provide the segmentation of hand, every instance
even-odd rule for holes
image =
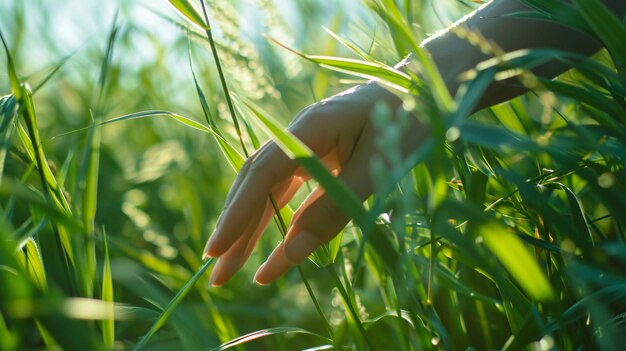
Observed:
[[[223,213],[204,251],[204,257],[219,257],[211,277],[211,285],[222,285],[245,263],[274,213],[269,198],[270,192],[280,207],[286,205],[307,177],[295,161],[288,158],[274,142],[268,142],[250,157],[243,166],[228,195]],[[372,183],[370,175],[370,161],[377,151],[375,145],[375,130],[369,118],[376,103],[385,101],[394,112],[400,105],[400,101],[395,95],[370,82],[303,109],[288,129],[301,140],[336,173],[362,201],[372,193]],[[533,22],[531,26],[526,20],[513,20],[505,15],[528,9],[525,5],[513,0],[493,1],[457,23],[482,33],[506,52],[522,49],[547,47],[589,55],[599,48],[597,43],[571,29],[552,22]],[[350,219],[339,210],[321,188],[316,188],[297,210],[285,238],[258,270],[254,280],[261,284],[267,284],[286,272],[294,265],[301,263],[319,246],[334,237]],[[430,53],[450,92],[454,95],[459,85],[458,74],[474,67],[486,58],[484,53],[472,44],[448,31],[443,31],[422,44]],[[409,118],[410,124],[399,138],[404,158],[416,149],[429,132],[415,118]],[[482,108],[501,102],[523,93],[524,89],[514,86],[494,84],[488,88],[477,108]],[[536,72],[550,78],[568,68],[564,63],[552,62]],[[623,16],[625,6],[618,7],[619,0],[605,0],[619,16]]]
[[[219,257],[212,273],[210,285],[221,286],[240,269],[248,258],[274,213],[269,197],[270,192],[281,209],[288,203],[303,183],[308,179],[307,174],[274,143],[270,141],[257,150],[245,163],[228,194],[223,212],[204,250],[204,257]],[[376,103],[384,102],[395,112],[402,103],[398,97],[373,82],[350,89],[306,108],[298,114],[288,130],[307,145],[362,201],[372,194],[372,183],[370,175],[370,161],[377,151],[375,145],[375,130],[369,117]],[[284,241],[279,244],[255,275],[255,281],[260,284],[270,283],[286,272],[293,266],[302,263],[317,247],[332,239],[350,220],[318,186],[308,197],[296,211]],[[420,126],[416,118],[410,118],[411,124],[402,137],[402,152],[406,154],[417,149],[426,134],[426,130]]]

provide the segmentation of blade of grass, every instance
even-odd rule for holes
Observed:
[[[554,182],[550,182],[542,184],[547,187],[560,189],[564,191],[567,197],[569,204],[571,216],[573,223],[573,231],[570,236],[576,244],[579,247],[586,252],[591,252],[594,246],[593,236],[591,232],[581,203],[575,193],[569,188],[562,183]]]
[[[85,297],[93,297],[96,284],[96,257],[95,222],[98,200],[98,188],[100,159],[101,129],[99,123],[102,119],[101,111],[104,107],[104,100],[107,96],[106,92],[110,81],[109,77],[113,60],[113,54],[120,27],[117,23],[119,11],[116,11],[112,21],[105,50],[101,62],[98,82],[92,96],[90,116],[93,123],[86,137],[81,166],[77,177],[79,184],[79,190],[81,194],[81,217],[85,231],[84,236],[76,239],[78,246],[82,248],[80,258],[84,263],[78,266]]]
[[[109,253],[106,231],[102,229],[104,248],[104,258],[102,278],[102,290],[101,295],[103,301],[110,303],[109,308],[110,318],[104,319],[102,322],[102,332],[103,342],[106,347],[112,348],[115,342],[115,316],[114,305],[113,284],[110,264]]]
[[[0,183],[2,183],[2,179],[4,172],[4,168],[7,151],[10,146],[14,128],[15,119],[17,115],[15,109],[16,105],[16,101],[12,95],[7,95],[0,98]]]
[[[61,189],[51,169],[43,150],[40,150],[41,156],[37,156],[38,153],[31,138],[29,131],[21,124],[17,122],[17,134],[21,141],[24,149],[28,158],[40,175],[41,183],[46,185],[46,188],[42,188],[44,195],[50,200],[51,204],[66,212],[70,215],[69,204],[62,190],[60,192],[63,195],[59,195],[59,190]],[[38,157],[44,158],[43,170],[38,170]],[[37,138],[39,141],[39,135],[36,131]]]
[[[324,56],[306,55],[290,48],[272,38],[267,38],[273,43],[287,50],[304,59],[319,65],[322,67],[368,79],[375,80],[392,88],[405,92],[409,91],[413,84],[410,76],[403,72],[381,63],[336,57]]]
[[[343,45],[362,59],[366,61],[372,61],[369,57],[369,55],[360,49],[358,46],[351,42],[346,39],[345,39],[338,34],[326,27],[322,27],[324,30],[336,40]]]
[[[191,48],[191,44],[188,40],[188,56],[189,64],[199,101],[201,105],[204,116],[207,123],[213,129],[219,134],[222,135],[220,130],[216,123],[208,103],[205,95],[198,81],[193,62]]]
[[[358,313],[355,308],[355,304],[352,298],[354,294],[349,294],[350,287],[348,282],[345,287],[335,269],[333,265],[327,265],[326,268],[332,279],[346,307],[353,322],[356,326],[364,341],[368,348],[373,350],[373,344],[369,339],[365,329]],[[340,259],[340,262],[343,266],[343,259]],[[346,282],[348,279],[346,276]]]
[[[231,96],[222,67],[213,37],[213,34],[210,23],[204,0],[200,0],[204,17],[204,20],[206,24],[204,27],[207,38],[209,42],[218,73],[220,81],[225,97],[230,114],[245,157],[250,157],[246,147],[241,130],[234,106],[232,101]]]
[[[215,130],[191,119],[178,114],[166,111],[156,110],[147,110],[109,119],[100,123],[100,125],[104,125],[118,122],[128,120],[160,116],[164,116],[169,117],[189,127],[214,136],[224,148],[228,160],[233,168],[237,171],[241,168],[245,160],[234,147]]]
[[[40,335],[46,347],[54,349],[59,347],[58,343],[51,334],[45,327],[40,320],[36,319],[35,320],[35,324]]]
[[[1,312],[0,314],[0,347],[7,350],[17,350],[20,342],[19,336],[15,332],[8,328],[7,324]]]
[[[185,0],[168,0],[170,4],[182,14],[184,18],[201,28],[201,29],[210,30],[209,24],[204,22],[201,16],[193,5],[189,1]]]
[[[522,16],[533,16],[536,18],[541,18],[554,21],[584,32],[588,34],[592,33],[591,29],[579,12],[572,5],[567,3],[564,1],[552,1],[530,0],[519,0],[537,12],[535,13],[531,12],[517,13],[510,14],[509,16],[521,17]]]
[[[45,199],[64,212],[71,215],[71,210],[63,192],[51,171],[42,147],[37,127],[37,122],[34,105],[32,97],[32,93],[28,85],[20,83],[14,63],[6,42],[0,31],[0,37],[6,53],[8,66],[9,76],[13,93],[15,97],[18,108],[18,114],[22,116],[24,121],[27,126],[28,133],[26,134],[21,126],[17,129],[26,149],[31,149],[30,158],[36,164]],[[75,268],[73,249],[71,245],[69,234],[64,226],[60,225],[54,226],[56,246],[59,257],[63,258],[66,268],[65,273],[69,286],[75,293],[77,289],[76,278],[73,273],[71,268]]]
[[[215,122],[205,95],[198,82],[194,68],[191,53],[191,45],[189,45],[189,63],[197,93],[206,121],[211,128],[219,137],[213,135],[214,139],[218,144],[223,155],[225,155],[229,163],[235,172],[238,173],[243,164],[244,160],[234,148],[227,143],[224,142],[225,140],[221,131]]]
[[[20,251],[20,258],[26,270],[37,287],[42,291],[47,291],[47,284],[46,275],[41,255],[37,244],[34,239],[30,238],[24,244]]]
[[[133,350],[141,350],[147,345],[152,337],[166,322],[173,311],[195,285],[214,261],[212,258],[204,262],[197,271],[169,302],[160,315],[158,319],[154,322],[149,330],[142,338]]]
[[[72,53],[62,58],[55,64],[50,68],[48,68],[49,71],[43,79],[41,79],[33,89],[33,94],[36,94],[51,78],[55,76],[58,71],[72,58],[75,53],[75,52]]]
[[[622,82],[626,83],[626,45],[623,40],[626,36],[626,28],[622,22],[599,0],[572,0],[576,7],[596,34],[607,48],[619,72]]]
[[[11,90],[12,90],[17,100],[20,100],[22,96],[21,95],[20,83],[14,61],[10,52],[6,41],[3,34],[2,30],[0,28],[0,40],[3,45],[7,59],[7,69],[10,81]]]
[[[549,301],[554,300],[555,295],[547,279],[535,261],[519,239],[502,226],[494,223],[482,225],[480,229],[480,234],[487,246],[491,251],[502,263],[513,277],[528,294],[538,301]],[[510,252],[515,252],[515,255],[511,255]]]
[[[430,57],[429,53],[417,44],[420,42],[414,33],[410,24],[405,21],[393,0],[384,0],[384,5],[376,0],[366,0],[367,5],[374,10],[389,28],[392,34],[392,38],[396,44],[400,57],[406,57],[412,53],[409,61],[419,65],[421,77],[432,92],[432,96],[440,111],[446,114],[455,110],[455,103],[438,69]],[[439,118],[433,116],[433,126],[437,125]],[[409,62],[409,70],[411,65]]]
[[[0,197],[9,198],[15,198],[23,201],[43,212],[53,220],[74,231],[83,231],[82,224],[77,221],[66,213],[60,210],[56,207],[52,205],[44,199],[41,193],[38,193],[20,182],[13,181],[10,179],[5,179],[1,185],[0,183]]]
[[[59,189],[54,189],[54,178],[50,171],[43,152],[38,132],[33,100],[32,99],[32,93],[28,85],[20,83],[16,69],[11,55],[4,37],[0,30],[0,38],[3,44],[7,58],[7,65],[11,86],[18,110],[18,113],[23,115],[25,123],[26,123],[34,158],[36,160],[42,184],[42,188],[46,196],[50,196],[48,186],[49,182],[55,192]],[[65,201],[64,209],[69,209]]]
[[[389,28],[391,33],[391,39],[396,47],[396,51],[399,57],[404,57],[412,51],[413,47],[413,43],[419,42],[406,20],[402,15],[395,2],[387,0],[366,0],[365,4],[378,15]]]
[[[86,169],[81,177],[79,174],[79,179],[83,179],[81,188],[82,196],[82,208],[81,215],[86,237],[83,243],[84,251],[85,267],[83,267],[83,273],[84,287],[87,297],[93,296],[93,289],[95,282],[95,239],[95,223],[98,195],[98,182],[100,158],[100,145],[101,133],[99,125],[93,124],[89,131],[86,141],[86,146],[84,151],[83,164]]]
[[[270,328],[256,331],[239,337],[221,345],[215,348],[211,349],[211,351],[220,351],[225,350],[242,345],[249,342],[265,337],[273,335],[288,334],[305,334],[317,337],[324,340],[328,342],[332,342],[332,340],[323,336],[309,331],[301,328],[287,327],[277,327],[275,328]]]

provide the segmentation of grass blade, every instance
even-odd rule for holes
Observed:
[[[575,193],[569,188],[563,184],[557,182],[543,183],[547,187],[555,188],[563,190],[566,194],[569,204],[572,221],[573,221],[572,232],[570,236],[579,248],[586,252],[591,252],[594,246],[594,241],[581,203]]]
[[[214,136],[219,142],[226,154],[229,162],[233,168],[237,171],[241,168],[245,160],[237,150],[218,132],[213,129],[191,119],[172,112],[157,110],[147,110],[118,117],[107,120],[100,124],[103,125],[114,123],[122,121],[159,116],[164,116],[169,117],[193,129],[195,129]]]
[[[394,68],[378,62],[374,62],[359,60],[336,57],[324,56],[306,55],[294,50],[271,38],[269,38],[270,41],[283,48],[307,60],[317,64],[322,67],[368,79],[374,80],[398,90],[406,92],[410,89],[413,84],[410,76],[405,73]]]
[[[210,30],[207,23],[206,25],[202,17],[193,5],[189,1],[185,0],[168,0],[170,4],[182,14],[185,19],[201,28],[201,29]]]
[[[58,62],[48,69],[49,70],[45,77],[38,82],[37,85],[34,86],[33,90],[33,94],[36,94],[51,78],[55,76],[58,71],[71,59],[74,54],[75,53],[72,53],[60,59]]]
[[[0,198],[14,198],[25,202],[49,216],[51,220],[53,220],[67,228],[78,232],[83,231],[82,224],[63,211],[52,205],[43,198],[42,194],[37,192],[21,183],[6,179],[0,186]]]
[[[626,44],[624,40],[626,37],[626,28],[622,22],[605,6],[598,0],[573,0],[573,2],[580,11],[587,22],[609,51],[619,72],[622,82],[626,82]]]
[[[23,248],[20,251],[19,259],[20,258],[25,269],[30,275],[31,279],[41,291],[47,291],[47,283],[45,270],[39,248],[35,240],[30,237],[24,244]]]
[[[213,32],[211,28],[209,18],[205,4],[205,0],[200,0],[204,17],[206,24],[204,28],[207,39],[210,45],[213,56],[222,88],[235,130],[239,139],[244,155],[247,159],[249,155],[239,123],[225,76],[213,36]]]
[[[19,343],[19,337],[16,333],[9,329],[4,318],[0,312],[0,340],[2,340],[0,344],[4,349],[11,350],[17,350]]]
[[[9,149],[13,133],[16,114],[16,109],[15,111],[16,103],[15,98],[11,95],[0,97],[0,184],[2,181],[2,177],[4,173],[4,168],[7,151]]]
[[[367,54],[356,45],[346,39],[342,38],[340,35],[325,27],[323,27],[324,30],[336,40],[340,43],[358,56],[362,59],[366,61],[372,61]]]
[[[215,348],[211,349],[211,351],[220,351],[225,350],[265,337],[273,335],[286,334],[304,334],[311,335],[324,340],[328,342],[332,342],[332,340],[323,336],[309,331],[301,328],[287,327],[277,327],[275,328],[270,328],[256,331],[239,337],[221,345]]]
[[[7,59],[7,69],[10,81],[11,88],[17,100],[21,99],[20,83],[14,61],[10,52],[8,46],[1,29],[0,30],[0,40],[3,45]]]
[[[536,13],[516,13],[509,15],[518,17],[527,16],[535,16],[535,18],[541,18],[554,21],[558,23],[584,32],[588,34],[592,33],[591,29],[579,12],[570,4],[569,4],[564,1],[553,1],[531,0],[521,0],[524,4],[538,12]]]
[[[173,311],[202,276],[214,261],[212,258],[207,260],[201,265],[199,269],[178,292],[170,302],[166,306],[157,320],[153,324],[147,333],[142,338],[139,343],[135,346],[134,350],[139,350],[145,347],[154,335],[166,322]]]
[[[374,10],[389,28],[395,45],[400,57],[405,57],[412,54],[410,61],[416,63],[420,68],[420,72],[426,84],[432,92],[433,98],[441,112],[448,113],[452,112],[455,108],[455,103],[438,69],[428,53],[417,44],[421,41],[416,36],[412,29],[411,25],[403,18],[394,1],[388,0],[367,0],[366,2],[369,7]],[[433,119],[436,123],[437,118]]]
[[[529,295],[537,301],[549,301],[555,298],[554,293],[547,279],[535,261],[519,239],[502,226],[495,223],[489,223],[484,225],[480,229],[480,233],[486,245],[492,252],[502,263],[513,277]],[[512,251],[516,255],[510,255]]]
[[[226,143],[222,133],[216,123],[209,106],[204,93],[198,82],[194,68],[190,48],[189,53],[189,62],[196,90],[203,112],[205,119],[213,132],[219,136],[213,136],[215,141],[217,142],[223,155],[225,155],[229,163],[235,172],[238,173],[243,164],[244,161],[240,154],[230,145]]]
[[[103,229],[104,256],[104,260],[102,278],[102,301],[109,303],[108,308],[110,313],[109,318],[102,320],[102,330],[103,342],[106,347],[112,348],[115,342],[115,316],[114,305],[113,284],[110,264],[109,253],[106,231]]]

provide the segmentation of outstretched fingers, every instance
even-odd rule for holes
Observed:
[[[273,194],[279,208],[285,206],[299,188],[304,180],[297,163],[286,155],[275,142],[270,141],[258,150],[250,157],[246,161],[229,192],[223,212],[204,250],[203,257],[219,257],[218,261],[213,271],[211,281],[212,285],[220,285],[224,283],[239,270],[248,258],[275,211],[269,199],[269,194]],[[290,128],[291,132],[313,150],[317,154],[323,154],[327,153],[331,133],[320,133],[320,129],[306,122],[294,123]]]
[[[242,234],[232,246],[223,254],[219,257],[215,266],[211,274],[210,285],[215,286],[221,286],[227,281],[240,269],[250,256],[253,250],[275,212],[272,204],[268,198],[265,209],[260,220],[255,222],[251,222],[251,227],[246,229],[246,233]],[[278,207],[281,208],[292,198],[303,182],[301,178],[297,177],[293,177],[291,181],[277,190],[273,192]]]
[[[232,247],[238,239],[256,228],[252,227],[252,223],[258,223],[264,213],[268,200],[268,196],[271,190],[282,184],[288,184],[297,167],[297,163],[287,157],[277,145],[272,142],[262,148],[247,160],[242,172],[238,176],[237,180],[228,197],[226,205],[214,232],[211,236],[203,254],[209,257],[219,257]]]
[[[321,188],[317,188],[304,202],[295,214],[290,228],[284,241],[279,244],[266,261],[259,269],[255,276],[255,281],[260,284],[268,284],[282,275],[295,265],[302,263],[316,249],[333,238],[349,221],[349,217],[339,209],[332,198]],[[372,184],[369,172],[370,159],[374,151],[374,147],[372,143],[372,138],[366,137],[372,130],[364,130],[365,138],[360,139],[349,161],[338,176],[357,196],[361,200],[365,199],[372,191]]]

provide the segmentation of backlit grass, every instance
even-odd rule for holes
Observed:
[[[590,60],[547,49],[512,53],[474,72],[455,97],[449,94],[428,55],[417,46],[424,37],[476,6],[462,1],[348,1],[333,5],[312,1],[194,1],[124,2],[115,9],[85,1],[81,12],[100,19],[80,39],[58,36],[56,20],[69,11],[66,5],[50,0],[37,5],[19,1],[2,4],[0,80],[0,349],[143,349],[338,350],[593,349],[619,350],[626,333],[626,219],[622,214],[626,205],[626,63],[624,22],[608,13],[598,0],[574,0],[570,4],[524,0],[541,16],[552,17],[599,38],[607,47]],[[263,287],[252,284],[253,272],[282,237],[294,211],[289,205],[281,210],[245,268],[222,288],[207,288],[212,261],[199,258],[232,181],[247,155],[268,138],[274,138],[284,151],[301,164],[353,220],[338,237],[276,283]],[[386,147],[389,167],[373,166],[377,187],[375,194],[362,204],[298,139],[284,130],[292,115],[308,104],[371,78],[398,94],[407,108],[431,127],[432,135],[409,160],[398,160],[393,137],[394,125],[384,109],[375,109],[373,119],[384,126],[379,142]],[[501,72],[518,68],[531,92],[511,101],[470,115],[486,83]],[[549,57],[578,64],[554,81],[533,77],[529,70]],[[407,74],[392,67],[410,51],[416,63]]]

